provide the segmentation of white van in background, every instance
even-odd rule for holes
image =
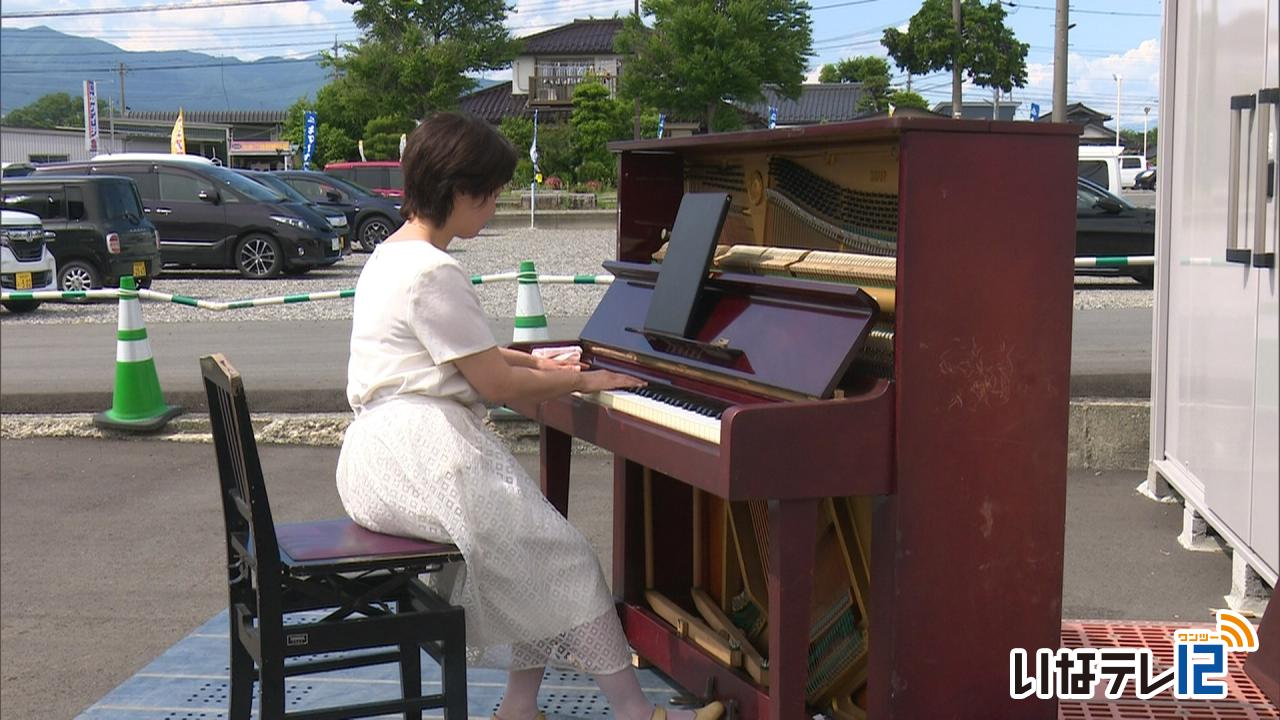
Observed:
[[[1114,195],[1120,196],[1122,187],[1121,164],[1121,149],[1114,146],[1080,145],[1078,153],[1078,176],[1102,187]],[[1132,185],[1132,178],[1128,184]]]
[[[1121,155],[1119,159],[1120,163],[1120,179],[1122,187],[1127,188],[1134,188],[1136,177],[1148,167],[1146,158],[1141,155]]]
[[[9,291],[22,292],[57,291],[56,262],[45,243],[53,239],[54,234],[44,230],[40,217],[30,213],[5,209],[0,211],[0,288]],[[11,312],[18,313],[30,312],[40,306],[40,300],[10,300],[3,303],[3,307]]]

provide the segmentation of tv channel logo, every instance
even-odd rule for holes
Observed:
[[[1178,699],[1220,699],[1227,696],[1228,688],[1226,681],[1228,652],[1252,653],[1259,649],[1256,629],[1246,617],[1230,610],[1218,610],[1216,628],[1186,628],[1173,632],[1174,665],[1159,673],[1150,648],[1080,648],[1038,649],[1035,654],[1034,674],[1027,649],[1017,648],[1010,651],[1010,696],[1015,699],[1027,698],[1081,700],[1092,699],[1099,683],[1107,681],[1104,694],[1107,699],[1121,699],[1131,681],[1137,699],[1147,700],[1171,688]]]

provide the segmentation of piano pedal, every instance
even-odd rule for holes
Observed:
[[[677,695],[669,700],[669,704],[682,708],[699,708],[717,700],[715,676],[707,678],[704,693],[700,695],[689,693]],[[727,708],[722,720],[735,720],[737,707],[735,700],[729,699],[719,700]]]

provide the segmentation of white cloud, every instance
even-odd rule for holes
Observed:
[[[1126,127],[1142,127],[1143,107],[1151,107],[1151,121],[1158,118],[1159,75],[1160,59],[1159,43],[1155,38],[1141,41],[1135,48],[1102,56],[1090,56],[1077,52],[1068,52],[1068,103],[1080,102],[1109,115],[1115,115],[1117,84],[1113,76],[1120,75],[1121,124]],[[1015,99],[1040,103],[1043,112],[1049,112],[1052,102],[1053,67],[1051,63],[1028,63],[1028,87],[1014,93]]]

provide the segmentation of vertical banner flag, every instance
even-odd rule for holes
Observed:
[[[768,129],[775,129],[777,122],[777,116],[778,112],[776,107],[770,105],[769,109],[768,124]]]
[[[96,81],[87,80],[83,82],[83,101],[85,137],[85,149],[91,153],[97,153],[99,149],[99,122],[96,91]]]
[[[317,114],[313,111],[307,111],[305,115],[304,130],[303,155],[303,170],[310,170],[310,164],[316,148],[317,126]]]
[[[657,138],[661,139],[664,133],[665,119],[665,113],[660,113],[658,117]]]
[[[181,106],[171,134],[171,145],[170,152],[173,154],[185,154],[185,132],[183,111]]]
[[[543,180],[542,174],[539,165],[539,155],[537,145],[538,115],[538,110],[535,108],[533,122],[533,136],[529,152],[529,156],[533,165],[535,183],[541,184]]]
[[[1040,107],[1038,103],[1030,103],[1030,117],[1032,121],[1037,121],[1040,114]]]
[[[367,161],[365,153],[363,139],[359,139],[358,142],[358,150],[362,163]]]
[[[407,134],[402,133],[400,137],[399,144],[399,153],[398,157],[403,158],[403,153],[407,144]]]

